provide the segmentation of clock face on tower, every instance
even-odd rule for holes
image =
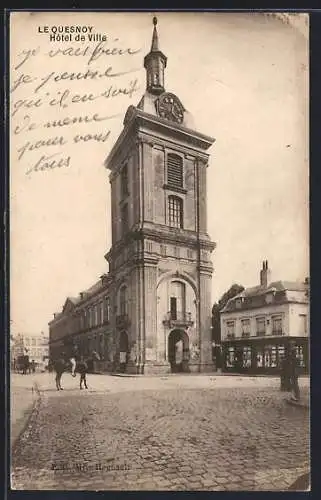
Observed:
[[[158,115],[162,118],[164,118],[182,124],[184,117],[184,109],[178,98],[174,94],[168,93],[164,93],[157,99],[157,109]]]

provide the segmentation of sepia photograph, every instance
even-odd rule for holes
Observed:
[[[10,386],[10,484],[12,490],[165,491],[310,491],[310,279],[309,256],[309,14],[302,12],[177,12],[45,11],[11,11],[9,18],[9,89],[10,329],[8,333]]]

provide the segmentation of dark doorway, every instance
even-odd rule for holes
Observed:
[[[127,332],[123,331],[120,333],[119,344],[119,348],[120,352],[127,352],[128,350],[128,336]]]
[[[126,331],[122,331],[120,334],[119,341],[119,364],[120,370],[123,374],[126,370],[126,369],[128,358],[128,345],[129,347],[128,335]]]
[[[189,372],[189,338],[186,332],[182,330],[176,329],[169,333],[168,340],[168,359],[170,363],[172,373]]]

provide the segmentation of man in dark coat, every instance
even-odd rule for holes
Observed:
[[[281,391],[291,392],[291,383],[289,369],[289,357],[287,356],[283,356],[280,360],[280,371],[281,385],[280,387]]]
[[[61,379],[63,372],[67,369],[67,365],[64,358],[64,353],[62,353],[60,357],[56,360],[54,361],[53,366],[54,364],[54,369],[56,373],[55,381],[57,390],[64,390],[61,386]]]
[[[87,385],[86,376],[88,370],[88,366],[86,362],[85,361],[83,356],[81,356],[80,360],[77,365],[77,370],[80,374],[80,389],[84,388],[82,386],[83,382],[84,384],[85,389],[88,389]]]
[[[292,399],[296,401],[300,401],[300,391],[298,382],[299,372],[299,361],[297,357],[295,345],[290,347],[289,356],[289,372],[291,385],[291,389],[293,393]]]

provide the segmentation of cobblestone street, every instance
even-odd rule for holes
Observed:
[[[40,397],[26,429],[15,446],[12,458],[12,489],[112,490],[285,490],[301,475],[309,470],[309,411],[286,404],[289,395],[279,391],[279,379],[261,377],[185,376],[134,378],[88,375],[89,390],[79,391],[78,380],[68,375],[63,376],[64,391],[58,393],[54,388],[53,376],[43,375],[38,382]],[[308,379],[299,381],[304,395],[308,390]]]

